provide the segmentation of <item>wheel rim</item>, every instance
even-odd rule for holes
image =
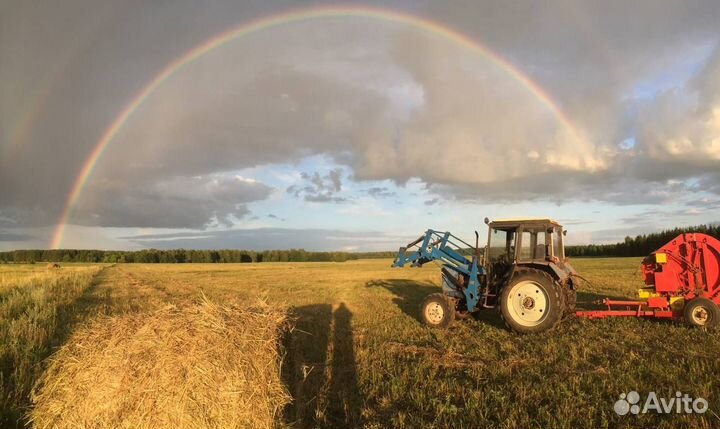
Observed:
[[[544,287],[538,283],[533,281],[522,281],[512,286],[509,294],[509,298],[505,304],[512,318],[519,324],[526,327],[536,326],[542,323],[547,317],[549,306],[549,298],[548,293]]]
[[[707,324],[709,320],[710,316],[709,310],[702,306],[698,306],[691,312],[691,316],[693,323],[699,326],[703,326]]]
[[[435,302],[430,302],[425,308],[425,315],[427,320],[432,324],[437,324],[441,323],[444,317],[444,308],[439,303]]]

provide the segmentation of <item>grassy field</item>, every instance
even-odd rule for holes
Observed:
[[[53,348],[63,342],[73,325],[73,311],[76,302],[91,285],[93,280],[102,267],[75,265],[56,270],[48,270],[44,264],[32,265],[0,265],[0,427],[13,427],[21,417],[28,406],[30,390],[42,371],[42,363],[50,354]]]
[[[292,427],[445,428],[474,427],[521,428],[622,427],[701,428],[720,427],[718,400],[720,388],[715,371],[720,372],[720,333],[693,330],[674,323],[628,319],[593,321],[567,319],[555,330],[540,335],[520,336],[506,330],[492,309],[476,320],[457,321],[448,331],[429,330],[418,322],[418,307],[425,295],[439,290],[439,268],[429,265],[421,269],[390,269],[386,260],[367,260],[342,263],[283,263],[200,265],[119,265],[108,267],[62,269],[62,273],[40,273],[20,266],[0,267],[0,318],[3,353],[3,394],[14,399],[3,402],[5,418],[22,413],[23,398],[49,348],[61,341],[69,330],[96,316],[148,311],[168,303],[198,300],[203,294],[216,302],[241,303],[262,296],[279,308],[288,309],[296,320],[296,328],[285,339],[284,381],[293,400],[279,425]],[[631,297],[640,285],[639,258],[574,260],[575,268],[592,282],[578,295],[581,302],[607,295]],[[703,415],[616,415],[612,408],[621,393],[633,390],[670,398],[677,391],[707,399],[711,408]],[[72,318],[36,317],[47,336],[36,353],[4,351],[9,343],[21,350],[31,349],[32,337],[8,333],[21,314],[62,307],[74,309]],[[31,295],[35,289],[47,290],[45,302],[26,299],[27,309],[6,310],[9,294]],[[35,368],[22,377],[23,383],[7,383],[6,373],[14,373],[15,367]],[[40,276],[23,286],[6,285],[6,276]],[[73,287],[56,287],[66,275],[79,276]]]

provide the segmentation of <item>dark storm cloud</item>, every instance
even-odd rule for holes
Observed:
[[[716,210],[720,209],[720,199],[713,197],[707,197],[703,198],[699,198],[693,199],[687,202],[687,207],[693,207],[697,208],[701,210]]]
[[[707,191],[712,193],[716,195],[720,195],[720,173],[716,173],[714,174],[709,174],[702,177],[698,180],[697,184],[693,186],[693,190],[700,191]]]
[[[302,197],[305,201],[314,202],[333,202],[337,203],[347,201],[347,198],[337,195],[342,189],[342,169],[335,169],[322,176],[319,172],[310,173],[302,172],[300,176],[304,183],[303,185],[292,185],[287,188],[286,192],[296,197]]]
[[[246,203],[262,200],[268,197],[273,188],[261,183],[235,176],[211,175],[210,176],[178,177],[156,182],[148,186],[136,185],[141,189],[128,191],[134,184],[125,182],[102,182],[94,185],[100,189],[95,189],[79,208],[79,213],[87,213],[88,218],[82,220],[84,224],[101,226],[177,228],[198,228],[214,223],[231,226],[234,219],[240,219],[250,213]]]
[[[388,189],[387,187],[372,187],[365,190],[368,195],[375,198],[389,198],[397,196],[397,193]]]
[[[607,173],[592,175],[578,175],[571,172],[550,172],[521,178],[476,185],[471,187],[463,184],[449,185],[438,184],[429,186],[430,191],[442,195],[451,196],[457,200],[482,200],[503,203],[510,203],[520,201],[546,200],[560,204],[575,201],[611,201],[615,205],[623,206],[641,204],[667,204],[681,197],[687,197],[692,188],[688,183],[664,180],[660,181],[646,181],[635,178],[618,169],[618,174]]]
[[[71,220],[82,225],[153,227],[201,227],[247,216],[250,203],[268,198],[271,188],[260,183],[232,181],[232,171],[324,154],[347,168],[356,180],[389,179],[402,184],[415,177],[446,198],[511,202],[541,199],[555,201],[600,200],[615,204],[664,204],[692,191],[720,194],[720,147],[720,53],[712,51],[719,38],[720,1],[641,1],[453,2],[403,2],[384,5],[449,24],[500,53],[545,88],[584,137],[576,140],[534,95],[485,58],[417,30],[366,20],[310,22],[277,28],[235,42],[182,69],[157,88],[123,126],[96,166]],[[168,64],[193,47],[224,30],[298,4],[282,2],[151,2],[119,5],[112,1],[72,0],[61,4],[24,2],[3,3],[0,15],[0,211],[8,220],[2,226],[53,225],[62,211],[74,180],[102,134],[134,96]],[[340,202],[342,178],[338,175],[311,176],[288,192],[312,202]],[[638,101],[633,89],[685,60],[690,80]],[[638,144],[626,150],[617,145],[633,132]]]
[[[34,216],[17,216],[17,222],[53,224],[62,210],[73,181],[102,132],[118,114],[121,108],[153,75],[179,54],[227,25],[234,24],[238,16],[251,16],[266,12],[246,2],[206,9],[202,14],[192,13],[198,7],[190,2],[175,2],[172,6],[155,4],[121,4],[111,1],[70,0],[61,4],[50,4],[20,1],[3,2],[0,18],[0,172],[0,208],[12,207],[21,214],[32,210]],[[37,206],[41,206],[42,216],[35,216]],[[240,5],[245,15],[238,15]],[[233,14],[228,13],[230,8],[236,8]]]
[[[384,232],[371,231],[353,232],[324,229],[310,229],[306,230],[277,228],[258,228],[221,231],[171,234],[154,234],[122,237],[141,246],[161,249],[178,248],[210,249],[227,248],[254,250],[263,250],[301,248],[312,251],[329,251],[341,249],[352,250],[360,248],[364,250],[388,250],[396,248],[398,242],[408,241],[414,237],[401,237],[390,235]],[[367,237],[373,237],[372,242],[367,241]]]
[[[11,232],[0,230],[0,242],[4,241],[8,242],[27,241],[31,240],[35,238],[34,236],[27,234],[19,233],[15,232]]]

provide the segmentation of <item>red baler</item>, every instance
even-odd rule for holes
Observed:
[[[708,235],[699,233],[687,233],[678,236],[644,259],[642,263],[642,270],[644,281],[647,286],[639,290],[639,300],[633,301],[604,299],[600,302],[605,305],[607,309],[577,311],[575,315],[592,319],[621,316],[681,319],[694,326],[714,326],[720,323],[720,241]]]

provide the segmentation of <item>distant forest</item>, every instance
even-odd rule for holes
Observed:
[[[200,250],[178,249],[166,250],[150,249],[135,251],[90,250],[59,249],[55,250],[19,250],[4,252],[0,252],[0,263],[62,262],[147,263],[240,263],[263,262],[343,262],[349,260],[376,258],[390,258],[395,256],[395,252],[312,252],[301,249],[254,251],[227,249],[223,250]]]
[[[701,225],[684,228],[677,228],[665,230],[661,232],[639,235],[633,238],[629,236],[622,242],[613,244],[569,246],[566,247],[566,256],[583,257],[616,256],[645,256],[661,247],[680,234],[692,232],[707,234],[715,238],[720,239],[720,224],[713,224],[709,225]]]
[[[133,251],[86,250],[58,249],[56,250],[19,250],[0,252],[0,263],[64,262],[147,263],[240,263],[263,262],[341,262],[352,260],[378,258],[391,258],[396,255],[396,251],[374,252],[313,252],[300,249],[259,251],[235,250],[188,250],[184,249],[164,250],[152,249]],[[666,230],[661,232],[628,237],[623,242],[612,244],[566,246],[566,256],[576,257],[645,256],[668,242],[681,233],[694,232],[704,233],[720,239],[720,224],[714,224]]]

